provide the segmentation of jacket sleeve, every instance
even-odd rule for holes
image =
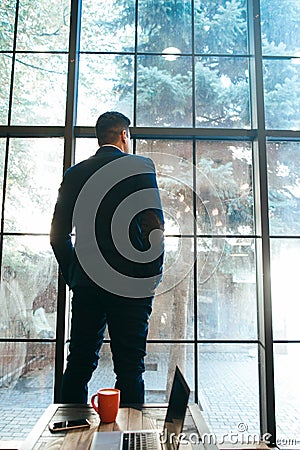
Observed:
[[[74,248],[72,242],[72,217],[75,199],[70,178],[69,171],[67,171],[64,176],[63,180],[59,189],[57,201],[55,207],[51,225],[50,238],[50,243],[60,267],[61,272],[67,284],[70,282],[70,270],[74,257]]]

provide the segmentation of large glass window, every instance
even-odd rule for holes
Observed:
[[[1,439],[24,438],[43,411],[53,400],[55,345],[57,310],[57,279],[58,267],[49,244],[49,232],[51,217],[62,173],[63,147],[63,140],[55,139],[23,139],[11,138],[8,143],[8,162],[4,187],[4,201],[3,229],[1,235],[1,274],[0,297],[1,318],[0,329],[0,355],[1,369],[0,380],[1,414],[7,414],[11,404],[12,390],[18,390],[18,404],[16,411],[25,416],[24,428],[11,430],[4,419],[0,431]],[[2,169],[4,160],[5,141],[1,140]],[[0,179],[3,187],[4,180],[2,171]],[[38,403],[33,400],[39,398]],[[28,413],[29,419],[25,420]]]

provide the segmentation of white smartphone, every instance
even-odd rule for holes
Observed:
[[[91,424],[90,423],[87,419],[77,419],[75,420],[70,420],[58,422],[53,422],[49,424],[49,428],[51,432],[56,432],[82,428],[89,428]]]

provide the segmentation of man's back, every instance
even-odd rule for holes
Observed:
[[[147,278],[160,275],[162,267],[162,248],[157,250],[155,258],[151,260],[140,258],[139,252],[146,252],[149,248],[148,234],[153,229],[163,227],[163,218],[156,180],[155,169],[151,159],[124,153],[114,146],[107,145],[99,149],[95,155],[71,168],[66,172],[62,185],[52,224],[52,236],[56,236],[56,230],[60,230],[58,239],[55,246],[62,260],[61,265],[68,264],[68,274],[64,273],[66,280],[71,287],[79,285],[84,286],[92,283],[91,279],[103,288],[103,278],[104,268],[100,263],[105,261],[112,269],[110,276],[115,271],[129,277]],[[70,227],[75,227],[76,240],[74,252],[70,256],[70,243],[69,239]],[[94,231],[93,236],[88,231],[92,227]],[[91,261],[95,262],[91,270]],[[72,216],[72,224],[69,223]],[[98,257],[103,256],[104,260]]]

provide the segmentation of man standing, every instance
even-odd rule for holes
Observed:
[[[63,276],[73,293],[70,343],[66,369],[63,378],[61,393],[61,403],[87,403],[88,383],[97,365],[106,327],[108,328],[116,381],[115,387],[121,390],[121,404],[144,403],[144,384],[143,377],[148,325],[155,289],[161,278],[163,261],[163,228],[164,222],[154,165],[151,159],[129,154],[130,146],[129,118],[118,112],[106,112],[99,117],[96,126],[96,133],[100,147],[95,155],[67,170],[60,187],[51,227],[51,244]],[[74,245],[71,236],[73,229],[75,237]]]

